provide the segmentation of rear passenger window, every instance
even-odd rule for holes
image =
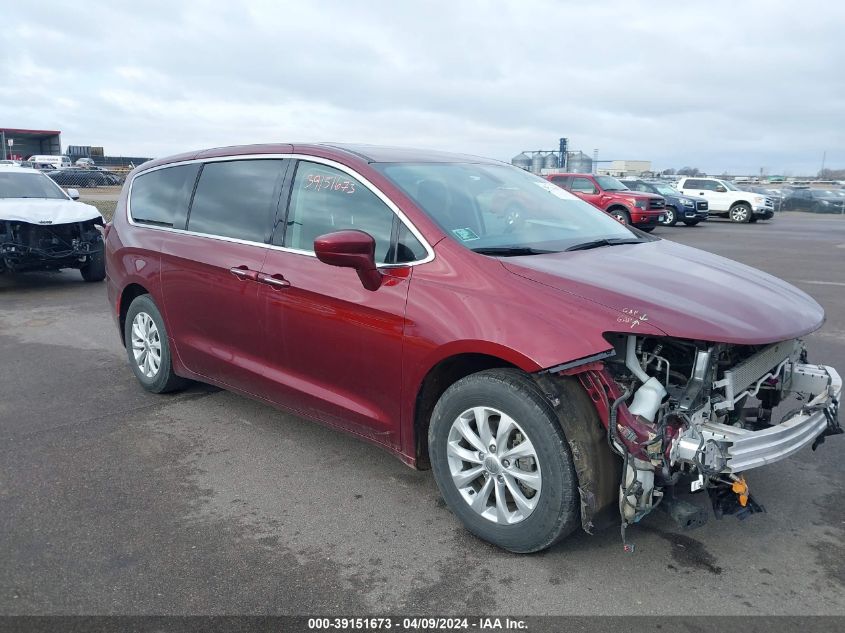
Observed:
[[[395,255],[391,248],[391,237],[395,213],[369,189],[346,173],[328,166],[302,161],[299,165],[293,182],[283,246],[312,252],[314,240],[321,235],[345,229],[357,229],[370,234],[376,241],[375,260],[380,263],[392,263],[409,260],[405,259],[409,254],[414,255],[421,245],[412,245],[417,240],[411,235],[405,236],[405,244],[409,248],[400,248]]]
[[[688,179],[684,184],[684,189],[708,189],[705,185],[705,181],[694,179]]]
[[[133,221],[138,223],[180,228],[184,228],[189,198],[194,186],[199,167],[198,163],[159,169],[138,175],[132,183],[130,202],[130,210]]]
[[[256,159],[206,163],[203,167],[191,207],[188,222],[188,229],[194,232],[227,237],[256,242],[264,242],[271,229],[274,211],[278,202],[283,161],[278,159]]]

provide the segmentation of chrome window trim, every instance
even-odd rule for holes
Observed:
[[[215,240],[262,247],[264,248],[308,256],[316,258],[314,251],[293,248],[223,236],[201,233],[184,229],[158,226],[135,222],[131,213],[131,204],[132,188],[137,178],[161,169],[198,163],[229,162],[236,160],[279,159],[305,160],[335,168],[355,178],[381,200],[400,220],[423,246],[428,254],[423,259],[394,264],[378,263],[376,268],[392,268],[414,266],[430,262],[434,259],[434,250],[410,220],[389,197],[367,179],[353,169],[334,160],[304,154],[290,153],[284,154],[246,154],[206,158],[196,158],[159,165],[134,175],[129,183],[126,200],[126,219],[130,225],[146,229],[191,235]]]

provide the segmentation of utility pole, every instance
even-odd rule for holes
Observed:
[[[821,168],[819,175],[821,178],[822,176],[821,172],[823,172],[825,168],[826,156],[826,149],[823,153]]]
[[[599,149],[595,148],[593,151],[593,158],[592,173],[595,174],[597,173],[597,166],[599,153]]]
[[[5,160],[7,155],[6,150],[6,141],[5,132],[0,132],[0,141],[2,141],[3,154],[2,155],[2,160]]]

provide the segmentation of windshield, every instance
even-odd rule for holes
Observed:
[[[607,176],[596,176],[595,179],[601,188],[606,191],[625,191],[629,189],[620,181],[613,177]]]
[[[39,173],[22,172],[18,173],[0,172],[0,199],[19,198],[67,199],[62,190],[53,183],[51,179]]]
[[[654,186],[659,194],[669,196],[674,196],[679,195],[678,191],[667,185],[659,184]]]
[[[726,181],[718,181],[729,190],[732,191],[740,191],[740,189],[739,189],[731,183]]]
[[[513,250],[512,254],[559,251],[594,240],[635,240],[643,239],[606,214],[553,184],[518,168],[506,165],[446,163],[383,163],[373,165],[402,190],[451,237],[468,248],[478,251],[494,249]]]

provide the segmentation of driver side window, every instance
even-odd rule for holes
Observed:
[[[335,168],[316,163],[300,161],[292,185],[283,243],[284,247],[313,252],[315,239],[324,234],[347,229],[361,230],[372,236],[376,242],[375,259],[376,263],[400,263],[420,259],[419,254],[425,255],[425,249],[409,231],[399,233],[398,249],[391,248],[394,222],[401,224],[400,220],[388,206],[372,191],[352,176]]]

